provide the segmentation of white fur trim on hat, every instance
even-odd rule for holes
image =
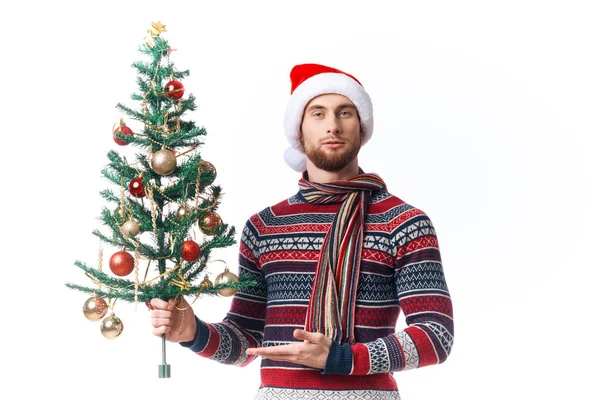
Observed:
[[[287,164],[293,169],[298,172],[303,172],[306,168],[306,157],[305,153],[298,149],[294,147],[288,147],[284,152],[284,158]]]
[[[373,135],[373,108],[371,98],[362,86],[356,81],[347,75],[340,73],[327,72],[318,74],[307,79],[294,90],[288,102],[284,119],[284,134],[292,147],[285,150],[284,158],[290,167],[299,172],[303,171],[306,167],[305,155],[299,141],[299,132],[306,105],[314,98],[323,94],[338,94],[348,97],[356,107],[359,115],[362,131],[364,135],[361,145],[365,144]],[[300,155],[303,159],[303,164],[296,161]]]

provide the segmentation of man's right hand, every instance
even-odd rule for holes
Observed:
[[[150,305],[154,308],[151,312],[151,323],[153,327],[152,333],[157,336],[161,336],[166,333],[166,340],[175,343],[191,341],[194,337],[196,332],[196,325],[195,316],[192,308],[183,297],[179,299],[177,305],[172,297],[168,302],[155,298],[150,301]]]

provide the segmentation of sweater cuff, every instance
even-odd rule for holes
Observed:
[[[352,370],[352,365],[353,357],[351,348],[349,344],[340,345],[333,341],[332,342],[326,362],[325,368],[322,374],[336,374],[349,375]]]
[[[193,351],[197,353],[202,351],[206,346],[208,342],[209,336],[210,331],[207,325],[196,316],[195,317],[197,326],[194,338],[190,341],[186,342],[180,342],[179,344],[183,347],[188,348]]]

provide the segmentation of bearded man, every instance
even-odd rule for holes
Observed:
[[[317,64],[302,64],[294,67],[290,74],[292,89],[284,120],[285,134],[291,145],[284,153],[286,163],[301,174],[298,192],[284,201],[262,210],[248,219],[241,235],[239,257],[239,276],[251,276],[258,285],[237,291],[225,320],[217,323],[208,323],[174,305],[174,301],[151,300],[153,333],[178,343],[203,357],[227,364],[245,366],[257,357],[262,357],[260,386],[255,399],[401,399],[392,373],[445,362],[452,348],[454,335],[452,305],[442,266],[437,236],[431,221],[426,213],[391,194],[380,176],[365,172],[359,167],[358,153],[373,135],[373,109],[370,97],[356,77],[337,69]],[[397,320],[402,310],[408,327],[396,332]]]

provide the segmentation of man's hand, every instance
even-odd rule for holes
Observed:
[[[184,298],[181,298],[177,304],[171,297],[168,302],[155,298],[149,302],[153,308],[151,315],[151,323],[153,327],[152,333],[157,336],[161,336],[166,333],[166,341],[179,343],[193,340],[196,332],[196,323],[193,310]]]
[[[314,368],[324,369],[331,345],[331,339],[320,333],[313,333],[298,329],[294,331],[294,338],[304,341],[301,343],[295,343],[287,345],[269,347],[253,348],[247,349],[245,354],[265,357],[277,361],[285,361],[303,365]]]

